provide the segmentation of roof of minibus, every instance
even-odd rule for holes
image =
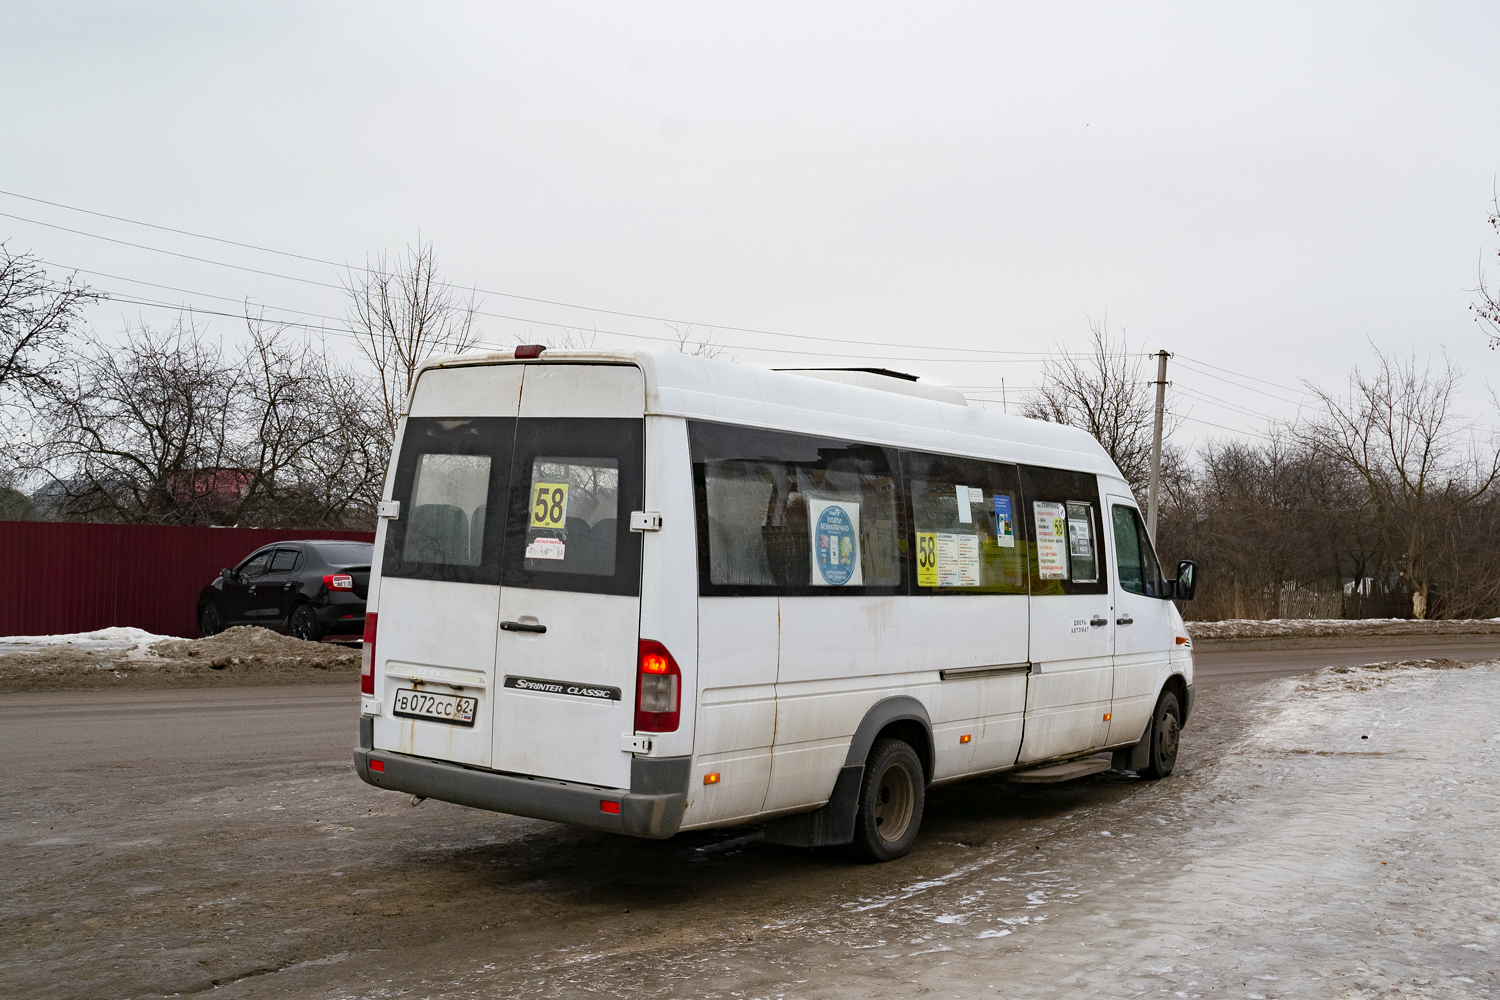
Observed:
[[[639,367],[645,376],[645,413],[826,436],[941,453],[1066,468],[1123,478],[1103,447],[1087,432],[1063,425],[870,388],[664,351],[547,350],[540,359],[516,361],[511,352],[476,353],[428,359],[422,369],[491,364],[586,363],[627,364]]]

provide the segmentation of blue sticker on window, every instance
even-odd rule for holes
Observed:
[[[996,540],[998,545],[1004,547],[1014,547],[1014,532],[1011,508],[1011,499],[1009,495],[995,494],[994,498]]]
[[[817,569],[824,583],[833,586],[843,586],[851,580],[856,563],[856,539],[854,525],[850,516],[842,506],[829,505],[818,516],[815,529]]]

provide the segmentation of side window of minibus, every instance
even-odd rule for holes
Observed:
[[[1163,597],[1166,593],[1165,583],[1149,537],[1137,511],[1125,505],[1113,505],[1113,526],[1121,588],[1128,592],[1150,597]]]
[[[914,586],[917,592],[1026,594],[1028,589],[1025,549],[1016,516],[1020,508],[1019,476],[1015,466],[920,453],[902,453],[911,512]]]
[[[1092,474],[1043,467],[1020,466],[1021,484],[1030,544],[1028,556],[1032,595],[1067,594],[1104,594],[1108,589],[1106,569],[1100,554],[1101,523],[1097,477]]]
[[[830,595],[843,592],[904,593],[904,504],[899,487],[895,452],[877,446],[696,422],[690,428],[699,538],[700,592],[705,595]]]

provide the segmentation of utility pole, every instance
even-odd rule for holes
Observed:
[[[1158,353],[1158,371],[1157,375],[1152,448],[1148,494],[1147,530],[1154,546],[1156,539],[1162,438],[1164,415],[1164,399],[1165,395],[1168,352],[1163,350]]]

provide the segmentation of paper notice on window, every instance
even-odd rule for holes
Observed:
[[[969,487],[958,484],[955,488],[957,503],[957,512],[959,524],[967,524],[972,523],[972,514],[969,499]]]
[[[1039,575],[1041,579],[1068,580],[1068,539],[1064,504],[1038,501],[1033,503],[1036,526],[1036,541]]]
[[[980,507],[984,506],[984,494],[981,488],[971,486],[967,488],[968,490],[968,496],[970,507]]]
[[[860,529],[859,525],[860,503],[852,501],[831,501],[814,498],[808,498],[809,523],[812,534],[812,584],[816,586],[861,586],[863,582],[859,547]]]
[[[565,560],[566,544],[561,540],[556,538],[544,537],[535,539],[527,543],[525,550],[525,558],[532,559]]]
[[[997,543],[1000,547],[1014,548],[1015,544],[1014,527],[1010,496],[996,494],[994,500],[996,537]]]
[[[976,587],[980,585],[979,539],[976,534],[936,533],[936,546],[938,587]]]

